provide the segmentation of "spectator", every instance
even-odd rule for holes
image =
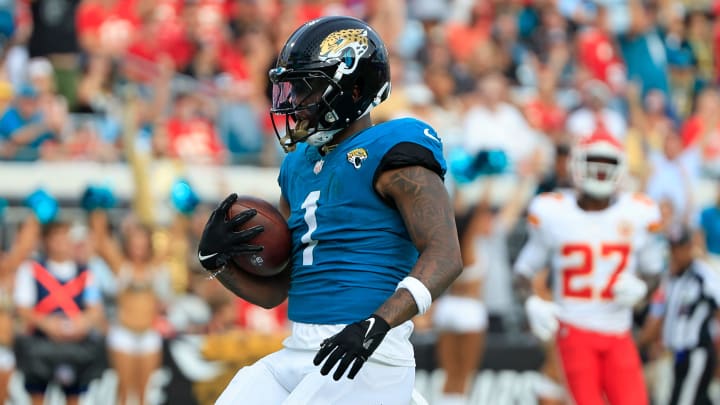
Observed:
[[[716,199],[714,204],[706,207],[700,213],[697,229],[697,237],[699,244],[702,248],[701,250],[704,254],[704,258],[712,268],[720,272],[720,186],[718,187],[716,193]]]
[[[687,148],[694,148],[697,152],[701,161],[702,168],[706,174],[713,176],[720,175],[720,113],[720,94],[717,89],[712,87],[704,90],[698,97],[696,112],[685,123],[681,131],[683,144]]]
[[[199,96],[191,93],[186,93],[176,96],[173,107],[173,114],[156,135],[161,137],[159,141],[162,155],[173,159],[180,159],[188,163],[211,164],[218,164],[224,162],[226,152],[219,140],[218,135],[210,120],[204,114]]]
[[[462,124],[465,108],[461,94],[462,89],[460,82],[445,65],[437,64],[427,65],[424,71],[425,82],[432,95],[434,102],[430,107],[430,111],[427,120],[442,136],[446,158],[449,162],[451,153],[456,150],[462,148],[463,132]],[[453,196],[455,186],[453,176],[446,176],[445,183],[451,196]]]
[[[101,56],[89,56],[85,63],[82,78],[77,87],[77,100],[75,112],[89,115],[88,119],[97,130],[102,147],[110,160],[115,160],[115,155],[119,154],[121,132],[120,121],[123,107],[114,91],[114,84],[117,77],[117,70],[109,58]]]
[[[14,335],[17,331],[15,323],[15,306],[13,300],[13,286],[15,270],[32,252],[39,237],[40,227],[34,216],[29,216],[21,226],[9,252],[0,252],[0,404],[4,404],[9,398],[9,382],[15,368],[15,356],[13,352],[13,343]]]
[[[60,152],[63,160],[72,161],[94,161],[98,162],[113,161],[117,160],[117,152],[113,145],[108,144],[100,139],[100,135],[94,122],[87,120],[76,119],[72,123],[71,132],[63,144]]]
[[[693,179],[692,153],[683,153],[681,140],[674,132],[667,132],[664,136],[663,148],[661,152],[652,153],[648,157],[651,169],[651,173],[647,182],[646,193],[657,202],[666,198],[671,201],[675,214],[674,222],[687,224],[690,214],[693,210],[692,203],[691,186]]]
[[[710,87],[704,90],[698,95],[694,114],[685,121],[681,129],[681,134],[683,147],[686,148],[701,144],[703,140],[707,139],[715,143],[720,142],[720,135],[717,134],[720,129],[720,118],[717,113],[720,109],[720,94],[716,88]]]
[[[222,99],[218,112],[218,134],[230,153],[231,163],[256,164],[275,164],[277,159],[273,159],[266,149],[270,149],[267,140],[271,140],[274,148],[275,141],[263,133],[262,122],[259,118],[266,104],[263,94],[267,81],[267,67],[273,59],[271,40],[261,30],[261,26],[257,25],[249,27],[233,41],[232,47],[227,45],[224,70],[226,73],[220,76],[217,83]],[[242,70],[235,71],[230,68],[233,64]]]
[[[44,254],[40,260],[27,260],[18,268],[15,282],[14,301],[21,319],[27,328],[27,334],[17,339],[18,366],[25,376],[25,388],[31,395],[33,405],[43,405],[45,391],[49,383],[54,382],[61,386],[68,404],[77,404],[79,395],[87,389],[91,380],[97,377],[103,368],[101,339],[93,334],[93,330],[100,322],[102,316],[101,297],[86,266],[73,260],[73,255],[68,222],[50,222],[42,226],[42,244]]]
[[[681,110],[685,114],[689,113],[690,101],[695,90],[695,78],[697,75],[697,64],[692,50],[686,38],[687,34],[685,19],[686,18],[684,10],[680,7],[671,7],[668,11],[665,19],[667,20],[662,38],[664,42],[665,51],[667,56],[667,61],[669,77],[669,83],[672,89],[672,95],[676,104]]]
[[[626,121],[620,113],[608,107],[611,96],[611,94],[607,86],[599,80],[591,79],[583,84],[581,89],[582,93],[583,103],[581,107],[570,114],[566,122],[566,129],[571,136],[578,137],[586,137],[593,133],[598,127],[602,127],[617,139],[622,141],[626,135]]]
[[[517,108],[505,101],[507,96],[507,82],[499,73],[491,73],[480,79],[481,102],[472,107],[466,114],[464,122],[464,138],[462,143],[466,151],[472,155],[484,149],[501,149],[508,155],[512,164],[518,164],[529,157],[543,146],[543,140],[527,123],[521,113]]]
[[[102,306],[104,315],[98,328],[104,336],[107,334],[108,326],[108,320],[116,319],[116,309],[117,283],[112,271],[101,257],[96,253],[94,238],[90,235],[88,227],[85,223],[74,223],[71,228],[70,235],[73,245],[74,259],[80,263],[86,263],[93,277],[93,281],[101,293],[102,299]]]
[[[128,47],[125,57],[125,73],[136,81],[145,82],[154,78],[158,73],[157,65],[167,60],[179,71],[184,69],[192,57],[194,50],[185,26],[180,18],[182,3],[165,0],[158,2],[157,6],[143,15],[139,28]]]
[[[122,56],[134,39],[141,26],[142,16],[150,3],[143,0],[81,0],[77,10],[75,21],[79,44],[83,51],[91,56],[101,55],[116,58]]]
[[[480,45],[490,40],[492,23],[494,16],[493,3],[489,0],[481,0],[472,3],[470,10],[456,13],[463,18],[467,18],[467,20],[450,19],[447,28],[447,32],[448,46],[452,53],[454,60],[461,64],[469,62],[473,54]]]
[[[569,33],[568,22],[560,14],[557,8],[551,5],[540,6],[538,18],[540,25],[535,28],[527,39],[531,49],[541,65],[551,69],[555,75],[560,75],[565,66],[565,62],[570,62],[569,54],[565,54],[562,61],[557,57],[556,53],[557,45],[565,43],[569,40]],[[539,80],[537,84],[542,83]]]
[[[524,107],[524,114],[530,126],[534,129],[544,134],[555,143],[560,142],[565,133],[565,124],[567,113],[564,107],[559,104],[556,94],[557,86],[557,78],[551,69],[543,69],[538,73],[537,93]]]
[[[641,100],[638,84],[629,83],[626,92],[626,96],[630,114],[629,128],[625,141],[625,147],[627,155],[629,173],[641,183],[640,188],[644,188],[650,172],[649,156],[661,151],[664,143],[664,134],[671,132],[674,125],[673,120],[667,114],[667,100],[663,93],[657,90],[652,90]]]
[[[592,22],[596,15],[597,11],[597,3],[580,0],[565,0],[558,3],[557,7],[561,14],[569,21],[579,26],[585,25]]]
[[[527,47],[520,41],[517,24],[517,19],[514,12],[504,11],[495,16],[492,35],[492,38],[496,46],[498,67],[511,84],[523,84],[532,83],[535,81],[529,64],[533,61]]]
[[[707,11],[698,9],[690,11],[686,19],[687,29],[687,42],[692,52],[696,67],[697,76],[692,90],[716,83],[717,77],[714,70],[717,63],[717,57],[714,52],[713,45],[714,47],[711,27],[712,17]]]
[[[151,230],[139,224],[128,222],[123,230],[123,242],[122,247],[115,242],[109,233],[109,226],[106,212],[102,210],[94,210],[89,215],[90,228],[95,241],[97,251],[113,272],[117,283],[117,318],[112,320],[107,337],[108,349],[112,365],[118,376],[118,404],[123,405],[131,403],[131,398],[136,398],[140,405],[146,404],[148,400],[145,396],[146,388],[152,374],[160,367],[162,360],[162,339],[160,334],[153,326],[169,301],[171,294],[169,273],[162,263],[157,262],[157,258],[153,255]]]
[[[14,2],[5,2],[0,5],[0,60],[4,59],[8,49],[8,46],[15,33],[16,25],[15,19],[16,17],[16,8]]]
[[[57,90],[67,101],[70,107],[74,107],[78,81],[80,76],[78,58],[80,50],[76,25],[72,23],[75,19],[78,6],[82,0],[66,0],[55,2],[39,1],[29,3],[32,26],[30,37],[27,45],[30,58],[42,58],[51,63],[52,80],[57,84]]]
[[[666,96],[670,96],[670,89],[668,81],[667,55],[658,31],[657,4],[644,5],[641,1],[629,1],[630,24],[628,32],[620,35],[618,39],[621,52],[626,65],[629,79],[641,85],[641,92],[644,96],[650,89],[657,89],[663,92]]]
[[[0,118],[0,136],[7,142],[10,149],[9,157],[14,160],[36,160],[40,158],[49,144],[60,141],[59,135],[65,122],[63,112],[55,107],[44,110],[40,103],[38,91],[32,86],[27,84],[18,89],[14,103]]]
[[[615,48],[608,18],[608,7],[600,7],[596,18],[586,26],[581,27],[576,37],[577,61],[578,66],[590,73],[590,77],[603,82],[611,92],[616,94],[622,91],[626,78],[626,69]]]
[[[222,75],[222,69],[220,65],[220,44],[216,41],[208,41],[210,42],[199,43],[193,55],[192,59],[185,68],[183,72],[199,82],[201,87],[207,87],[211,88],[215,86]]]
[[[62,160],[67,158],[67,154],[65,150],[69,121],[67,100],[56,92],[56,84],[53,66],[48,59],[39,57],[30,59],[28,65],[28,80],[30,85],[37,90],[37,97],[40,108],[44,115],[57,117],[59,130],[57,132],[58,138],[57,142],[49,143],[43,155],[44,159]]]

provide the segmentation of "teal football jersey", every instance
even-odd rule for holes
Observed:
[[[416,119],[402,118],[373,126],[343,141],[333,151],[322,157],[317,148],[300,142],[295,151],[287,155],[282,165],[278,179],[283,196],[289,204],[291,212],[288,222],[293,241],[292,259],[292,277],[289,295],[289,318],[296,322],[323,324],[337,324],[350,323],[369,316],[393,294],[398,283],[409,274],[417,259],[418,253],[409,236],[399,212],[379,196],[374,188],[376,173],[385,155],[398,144],[411,143],[419,145],[430,151],[441,174],[446,170],[440,139],[430,126]]]

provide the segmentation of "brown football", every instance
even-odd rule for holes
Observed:
[[[291,250],[291,234],[286,221],[280,211],[267,201],[251,196],[239,196],[229,211],[229,219],[248,209],[255,209],[258,213],[237,230],[247,229],[259,225],[263,225],[265,230],[248,243],[263,246],[263,250],[257,253],[241,255],[236,255],[232,258],[237,268],[261,276],[273,276],[284,270],[290,258]]]

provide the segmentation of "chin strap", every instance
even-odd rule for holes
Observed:
[[[321,146],[320,150],[323,155],[325,155],[331,152],[336,149],[337,145],[337,144],[330,145],[324,144],[326,145]]]

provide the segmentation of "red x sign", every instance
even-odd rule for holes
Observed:
[[[35,279],[48,290],[49,295],[45,297],[35,306],[34,310],[39,313],[48,314],[59,308],[71,319],[81,314],[81,310],[73,298],[83,292],[85,286],[88,273],[87,271],[83,272],[78,276],[63,285],[41,265],[37,262],[33,262],[33,270]]]

